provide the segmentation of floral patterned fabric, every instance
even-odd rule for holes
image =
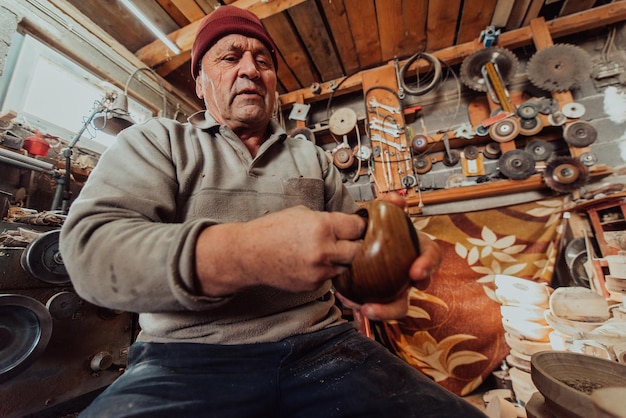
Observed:
[[[462,396],[469,394],[480,385],[494,370],[498,369],[509,352],[504,337],[499,304],[495,296],[494,278],[497,273],[551,283],[558,246],[563,227],[562,216],[563,199],[555,198],[547,200],[475,212],[414,218],[414,226],[437,241],[444,253],[442,266],[434,276],[430,287],[425,291],[412,290],[410,314],[403,320],[386,322],[382,325],[384,339],[396,354],[449,390]]]

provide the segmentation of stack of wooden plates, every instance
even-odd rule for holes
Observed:
[[[626,294],[626,278],[623,278],[610,275],[605,275],[605,286],[611,295],[611,299],[615,300],[619,302],[623,302]]]
[[[545,283],[536,282],[512,276],[499,274],[495,278],[496,289],[495,293],[501,304],[502,325],[505,331],[504,338],[511,350],[505,361],[512,367],[509,371],[513,390],[517,399],[525,403],[536,390],[533,386],[530,376],[531,364],[531,356],[539,351],[551,350],[549,336],[553,329],[546,321],[543,313],[549,308],[549,299],[553,289]]]
[[[565,350],[571,348],[572,341],[579,337],[580,333],[592,331],[605,323],[611,317],[608,304],[604,297],[592,290],[585,287],[578,287],[559,287],[551,295],[549,303],[549,309],[545,314],[546,321],[554,330],[550,335],[550,341],[554,350]]]

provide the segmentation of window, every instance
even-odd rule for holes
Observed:
[[[61,138],[69,142],[81,128],[98,103],[109,93],[120,90],[97,78],[70,60],[28,35],[16,34],[0,82],[0,99],[2,99],[1,114],[12,110],[18,113],[18,120],[41,131]],[[91,125],[83,134],[78,145],[100,153],[113,142],[114,137],[96,129]],[[129,99],[129,111],[134,122],[140,122],[153,115],[148,109]]]

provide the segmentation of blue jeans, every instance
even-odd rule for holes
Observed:
[[[182,417],[259,418],[290,417],[313,418],[346,417],[438,417],[485,417],[478,409],[440,386],[377,343],[359,333],[349,323],[310,334],[291,337],[280,342],[244,345],[214,345],[183,343],[158,344],[137,342],[130,348],[128,369],[80,415],[86,417]]]

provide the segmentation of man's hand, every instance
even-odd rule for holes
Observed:
[[[322,284],[345,271],[359,250],[366,223],[362,217],[335,212],[319,212],[300,206],[269,214],[248,222],[216,225],[207,228],[200,234],[196,246],[196,270],[200,289],[204,294],[212,296],[225,296],[255,285],[265,285],[293,292],[311,291],[319,288]]]
[[[409,274],[413,284],[417,289],[424,290],[430,285],[430,276],[439,266],[442,257],[440,248],[435,242],[422,233],[418,232],[418,237],[420,248],[420,254],[410,267]],[[401,296],[394,301],[386,304],[368,303],[359,305],[347,299],[337,292],[336,295],[345,307],[352,309],[356,309],[360,311],[363,316],[373,320],[382,320],[399,319],[405,316],[408,311],[409,305],[408,295],[410,290],[408,288]],[[383,194],[383,199],[404,208],[406,207],[406,202],[403,197],[395,193]]]

